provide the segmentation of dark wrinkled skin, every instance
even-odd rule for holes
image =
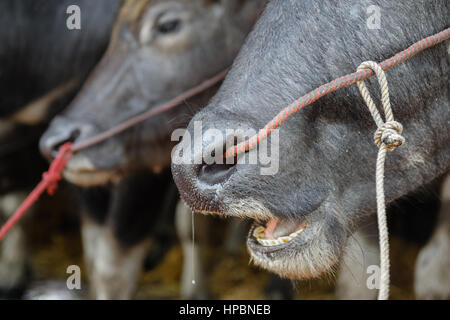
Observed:
[[[173,176],[183,199],[195,210],[265,220],[267,215],[291,220],[294,225],[306,220],[307,226],[300,236],[286,244],[273,247],[261,247],[249,234],[248,245],[252,258],[258,265],[290,278],[308,278],[332,271],[341,254],[346,241],[366,217],[375,213],[375,166],[377,150],[372,140],[376,127],[355,85],[329,95],[302,110],[284,122],[280,130],[280,171],[273,176],[261,176],[257,165],[238,165],[227,178],[213,185],[197,173],[201,172],[199,165],[172,165]],[[367,60],[382,61],[425,37],[436,33],[448,27],[448,1],[421,1],[398,3],[383,0],[371,1],[309,1],[279,0],[270,2],[240,52],[218,93],[207,106],[193,118],[188,128],[192,132],[193,121],[202,121],[204,130],[211,128],[247,128],[260,129],[285,106],[309,91],[340,76],[354,72],[360,63]],[[407,62],[387,72],[392,107],[395,119],[403,124],[406,144],[387,155],[385,190],[387,203],[428,183],[449,169],[450,149],[448,82],[448,41],[421,53]],[[366,7],[377,4],[381,9],[381,30],[369,30],[366,24]],[[371,92],[379,92],[379,87],[374,78],[367,82]]]

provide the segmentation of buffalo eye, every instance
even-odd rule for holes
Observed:
[[[175,20],[170,20],[159,24],[157,27],[158,32],[162,34],[166,34],[175,32],[179,29],[181,25],[181,21],[177,19],[173,19]]]

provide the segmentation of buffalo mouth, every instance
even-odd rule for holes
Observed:
[[[96,186],[105,185],[109,183],[114,183],[119,177],[118,173],[114,171],[96,170],[77,170],[65,169],[63,172],[63,177],[68,181],[73,184],[83,187],[92,187]]]
[[[292,279],[305,279],[319,277],[331,271],[338,261],[342,244],[345,240],[346,235],[335,217],[328,215],[326,202],[322,202],[316,209],[299,218],[288,218],[275,216],[267,211],[264,213],[255,211],[251,200],[241,202],[239,206],[240,211],[234,210],[226,201],[218,200],[203,201],[199,199],[200,195],[196,193],[186,193],[181,189],[180,194],[186,205],[195,212],[205,214],[212,214],[224,217],[237,217],[254,221],[249,230],[246,243],[252,262],[258,266],[284,277]],[[247,211],[245,206],[252,207]]]
[[[212,214],[224,217],[237,217],[254,221],[247,236],[247,246],[251,259],[256,265],[285,277],[293,279],[303,279],[317,277],[332,270],[333,265],[337,263],[341,245],[345,240],[346,234],[336,216],[332,214],[334,205],[327,200],[327,192],[317,198],[314,204],[303,210],[296,215],[276,214],[267,207],[267,200],[259,200],[248,194],[237,195],[234,186],[238,185],[241,176],[227,167],[227,178],[220,182],[200,179],[198,172],[203,167],[194,165],[188,166],[172,165],[172,171],[175,182],[186,205],[195,212],[205,214]]]
[[[65,169],[63,170],[62,174],[64,178],[71,183],[77,185],[81,187],[92,187],[104,185],[117,182],[120,178],[121,174],[120,174],[119,170],[111,169],[110,170],[100,169],[92,165],[92,164],[88,159],[83,156],[79,155],[75,155],[67,164]]]
[[[216,215],[224,217],[238,217],[244,220],[253,220],[247,236],[247,247],[251,254],[257,254],[259,258],[270,260],[273,258],[272,253],[276,252],[278,257],[283,254],[284,249],[292,249],[297,250],[306,245],[313,235],[313,230],[316,230],[319,225],[317,219],[313,219],[308,215],[307,217],[297,220],[276,217],[271,214],[262,215],[261,213],[249,212],[229,212],[221,201],[215,201],[199,202],[191,198],[180,192],[182,201],[193,211],[197,213],[209,215]]]
[[[301,241],[301,235],[307,226],[306,220],[299,222],[294,222],[287,219],[273,218],[265,222],[254,222],[250,229],[248,237],[248,246],[250,250],[263,253],[280,250],[289,246],[295,242]]]

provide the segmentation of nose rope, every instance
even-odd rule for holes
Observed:
[[[341,88],[349,86],[355,83],[366,79],[374,75],[373,71],[369,69],[363,69],[341,77],[322,85],[299,98],[283,109],[256,134],[248,139],[238,144],[227,149],[225,153],[225,158],[231,158],[250,150],[256,147],[276,129],[288,118],[306,106],[311,104],[324,96]],[[450,38],[450,27],[438,33],[423,39],[415,43],[406,49],[385,60],[380,63],[381,68],[385,71],[409,59],[418,53],[426,49],[436,45]]]
[[[187,100],[211,88],[224,79],[229,69],[227,68],[216,75],[204,81],[198,85],[186,91],[167,102],[163,104],[137,115],[103,132],[75,144],[70,149],[75,152],[91,147],[104,141],[124,131],[141,123],[146,120],[148,120],[166,112],[183,103]]]
[[[386,121],[383,121],[377,108],[364,82],[365,81],[358,81],[357,86],[378,128],[377,129],[374,136],[374,142],[379,148],[376,165],[376,194],[380,255],[380,286],[378,296],[378,300],[387,300],[389,296],[389,287],[390,279],[389,270],[390,266],[389,253],[389,243],[385,203],[384,184],[384,166],[387,151],[392,151],[397,147],[405,143],[405,139],[401,134],[403,130],[402,125],[394,120],[389,97],[388,83],[383,69],[374,61],[367,61],[360,64],[357,70],[363,70],[370,69],[376,74],[381,90],[381,99]]]

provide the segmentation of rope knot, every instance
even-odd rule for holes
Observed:
[[[49,171],[43,173],[42,177],[45,182],[46,180],[47,186],[47,191],[49,195],[53,195],[55,192],[58,186],[58,182],[60,181],[62,177],[60,173],[58,172],[53,172],[49,170]]]
[[[378,148],[385,144],[386,150],[391,151],[405,142],[405,138],[401,134],[403,130],[403,126],[399,122],[395,121],[393,115],[390,103],[389,93],[387,80],[384,71],[380,65],[372,61],[365,61],[357,68],[358,70],[369,69],[376,74],[381,90],[381,100],[386,120],[384,122],[366,86],[364,81],[358,81],[357,84],[359,90],[378,128],[374,136],[374,141]]]
[[[374,141],[376,145],[380,148],[382,143],[386,145],[386,149],[389,151],[393,151],[397,147],[401,146],[405,142],[405,138],[401,134],[403,130],[402,124],[396,121],[389,121],[382,124],[376,131],[374,135]]]
[[[49,195],[53,195],[58,187],[58,183],[62,177],[61,173],[63,170],[67,162],[69,161],[73,154],[73,152],[71,149],[73,143],[67,142],[60,149],[56,157],[51,164],[48,171],[43,173],[43,181],[45,181],[47,185],[46,189]]]

